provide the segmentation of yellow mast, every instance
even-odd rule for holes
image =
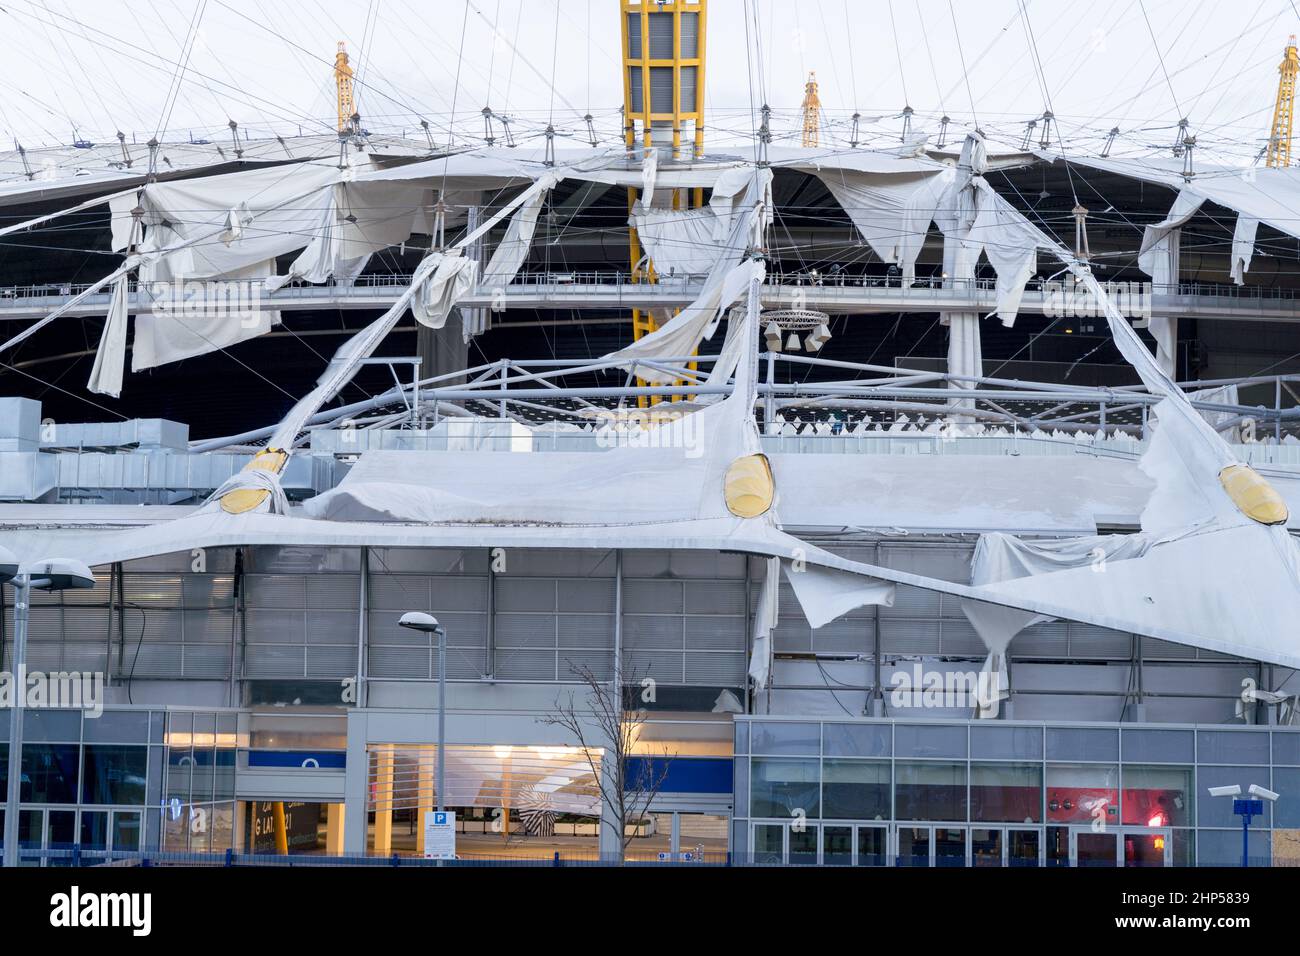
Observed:
[[[665,134],[670,133],[672,158],[680,158],[684,123],[693,126],[693,157],[703,155],[707,0],[620,0],[623,69],[625,145],[632,151],[640,141],[641,147],[666,147]],[[642,252],[634,227],[630,232],[631,282],[656,281],[652,262],[639,269]],[[633,336],[636,340],[656,330],[659,324],[652,314],[635,308],[632,313]],[[638,191],[629,188],[628,201],[629,215],[633,213]],[[694,190],[694,206],[703,206],[703,189]],[[683,196],[675,191],[672,207],[681,208]]]
[[[820,112],[821,108],[815,72],[810,72],[808,80],[805,86],[805,94],[802,104],[803,117],[802,140],[802,147],[817,147],[819,143]]]
[[[339,40],[337,47],[336,62],[334,70],[337,90],[338,132],[343,135],[356,132],[353,127],[353,116],[357,114],[353,84],[353,71],[349,64],[349,59],[345,43]]]
[[[1294,107],[1297,76],[1300,72],[1300,56],[1297,52],[1296,38],[1293,34],[1288,40],[1283,59],[1278,69],[1280,75],[1271,131],[1266,154],[1266,166],[1270,168],[1282,168],[1290,165]]]

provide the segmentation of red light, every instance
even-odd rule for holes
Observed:
[[[1157,813],[1148,820],[1148,827],[1154,828],[1163,827],[1165,824],[1165,818],[1163,813]]]

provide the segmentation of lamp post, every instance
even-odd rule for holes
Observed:
[[[1208,788],[1210,795],[1216,797],[1233,797],[1233,813],[1242,818],[1242,868],[1248,867],[1249,849],[1249,828],[1253,818],[1264,814],[1264,801],[1275,802],[1280,794],[1252,783],[1247,789],[1251,797],[1246,799],[1241,798],[1242,791],[1240,785],[1233,785]]]
[[[440,812],[444,810],[445,778],[445,746],[446,630],[432,615],[422,612],[408,612],[400,618],[399,625],[417,631],[436,634],[438,639],[438,684],[439,688],[438,711],[438,729],[436,779],[436,809]]]
[[[15,589],[13,650],[11,659],[13,698],[10,716],[8,742],[8,773],[4,827],[3,864],[6,868],[18,866],[19,803],[21,784],[21,751],[26,683],[25,664],[30,594],[33,589],[44,590],[85,589],[94,587],[95,579],[89,568],[81,562],[64,559],[44,560],[21,567],[9,552],[0,549],[0,581],[8,580]]]

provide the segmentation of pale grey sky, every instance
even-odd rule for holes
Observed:
[[[444,131],[454,111],[456,132],[469,137],[481,131],[483,105],[512,114],[522,135],[535,135],[552,118],[558,128],[578,132],[589,109],[607,141],[617,134],[620,93],[618,0],[129,0],[6,0],[0,13],[7,63],[0,80],[0,123],[5,139],[35,146],[69,142],[74,124],[84,137],[103,143],[119,128],[143,142],[164,124],[171,140],[195,130],[216,138],[231,116],[254,133],[327,130],[334,118],[333,57],[337,40],[346,40],[360,75],[359,107],[368,129],[416,133],[420,116]],[[1172,142],[1177,119],[1188,115],[1206,156],[1246,157],[1258,150],[1267,134],[1283,46],[1300,22],[1293,0],[1094,0],[710,0],[707,99],[711,143],[751,131],[750,105],[767,100],[776,111],[777,136],[794,137],[806,71],[816,70],[831,143],[845,136],[850,113],[884,117],[871,130],[896,137],[904,102],[918,111],[918,125],[934,128],[933,117],[947,111],[957,123],[977,122],[1004,142],[1018,142],[1025,121],[1051,106],[1064,123],[1066,147],[1095,148],[1111,125],[1121,125],[1130,151]],[[199,30],[172,106],[168,94],[195,17]]]

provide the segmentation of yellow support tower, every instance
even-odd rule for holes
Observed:
[[[344,41],[338,41],[335,70],[335,78],[337,90],[338,133],[346,135],[354,133],[353,116],[357,114],[354,92],[354,76]]]
[[[1300,72],[1300,56],[1297,52],[1296,38],[1293,34],[1288,41],[1283,60],[1278,68],[1280,76],[1270,138],[1266,150],[1266,166],[1270,168],[1283,168],[1290,165],[1294,107],[1297,76]]]
[[[632,151],[636,146],[670,148],[673,159],[681,156],[683,129],[688,122],[692,126],[694,158],[703,155],[707,0],[620,0],[623,66],[625,144]],[[652,263],[639,269],[642,251],[634,228],[630,232],[630,258],[633,282],[656,282]],[[657,330],[659,322],[649,313],[633,309],[632,319],[634,340]],[[629,216],[633,212],[638,192],[630,188],[628,199]],[[703,190],[696,189],[693,198],[695,207],[703,206]],[[674,193],[673,208],[681,208],[682,196]]]
[[[818,84],[815,77],[815,72],[810,72],[808,80],[805,86],[805,94],[802,104],[803,117],[802,142],[803,147],[819,147],[819,135],[821,106],[818,91]]]

